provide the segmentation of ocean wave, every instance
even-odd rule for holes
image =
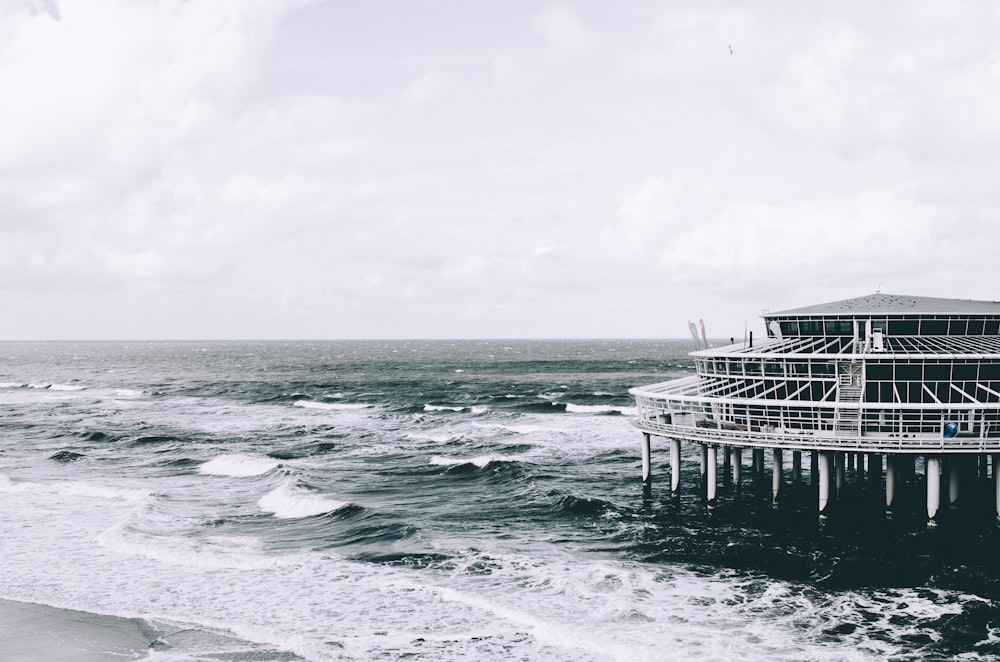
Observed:
[[[287,519],[309,517],[333,512],[350,505],[346,502],[339,501],[322,494],[305,490],[291,482],[287,482],[260,498],[258,504],[263,511],[271,513],[279,519]]]
[[[18,388],[23,388],[29,385],[25,383],[15,382],[0,382],[0,388],[5,388],[9,389]]]
[[[67,450],[61,450],[49,456],[50,461],[51,460],[62,462],[73,462],[86,456],[82,454]]]
[[[53,383],[48,386],[49,390],[56,391],[78,391],[83,390],[87,387],[73,384],[65,384]]]
[[[493,454],[467,458],[459,458],[435,455],[430,458],[429,464],[439,466],[451,466],[474,465],[480,468],[484,468],[493,463],[512,462],[517,462],[521,459],[511,456],[507,456]]]
[[[68,495],[95,498],[130,500],[139,500],[144,499],[151,495],[149,491],[123,487],[118,487],[81,481],[79,482],[72,482],[54,486],[56,491]]]
[[[234,454],[220,456],[204,463],[199,469],[199,473],[213,475],[236,477],[250,477],[264,474],[280,466],[281,462],[272,458]]]
[[[138,532],[122,522],[107,529],[97,536],[97,543],[113,552],[130,556],[134,555],[171,565],[186,568],[192,567],[213,569],[268,570],[296,563],[296,557],[269,557],[261,554],[259,539],[242,536],[215,536],[196,539],[185,539],[154,536]]]
[[[308,400],[296,400],[293,404],[293,406],[316,409],[335,410],[355,410],[372,408],[373,405],[362,403],[342,403],[320,402]]]
[[[566,403],[566,411],[570,413],[599,414],[624,415],[635,415],[636,411],[635,407],[628,406],[610,405],[582,405],[570,403]]]
[[[438,412],[442,411],[459,412],[469,412],[478,415],[489,412],[489,408],[484,406],[452,406],[425,404],[421,410],[425,412]]]

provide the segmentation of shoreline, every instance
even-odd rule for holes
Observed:
[[[10,662],[47,661],[56,662],[99,662],[113,658],[139,660],[148,658],[152,644],[161,634],[151,625],[142,619],[110,616],[0,598],[0,648],[4,653],[4,659]]]
[[[171,659],[171,654],[179,655],[178,659],[189,659],[190,655],[209,654],[225,659],[238,659],[268,655],[268,660],[302,661],[302,657],[288,651],[195,626],[187,627],[173,623],[152,621],[139,617],[132,618],[106,615],[28,602],[0,598],[0,648],[4,662],[106,662],[110,659],[127,660],[148,660],[154,650],[158,653],[157,659]]]

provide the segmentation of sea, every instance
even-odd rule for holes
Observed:
[[[684,444],[680,494],[670,495],[666,443],[653,438],[653,483],[645,490],[640,480],[640,434],[629,422],[635,410],[628,388],[693,374],[690,341],[655,340],[531,341],[363,341],[306,342],[0,342],[0,597],[151,623],[150,660],[489,660],[562,661],[689,660],[990,660],[1000,658],[1000,543],[988,480],[970,482],[962,508],[928,529],[918,472],[890,521],[885,518],[880,485],[851,472],[834,515],[821,523],[809,471],[772,506],[770,475],[746,475],[738,490],[726,480],[713,509],[703,500],[696,448]]]

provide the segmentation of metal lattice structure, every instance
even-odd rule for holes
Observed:
[[[1000,304],[985,302],[971,310],[949,314],[939,300],[919,299],[927,310],[887,311],[883,304],[891,295],[875,295],[847,301],[824,311],[815,306],[805,315],[790,311],[765,315],[768,337],[753,347],[744,343],[694,352],[697,375],[631,389],[637,403],[636,427],[649,433],[697,442],[763,448],[909,453],[948,452],[1000,452]],[[890,335],[894,328],[919,334],[904,336]],[[923,327],[934,335],[919,335]]]

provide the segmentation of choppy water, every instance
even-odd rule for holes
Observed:
[[[665,659],[744,660],[992,659],[1000,655],[1000,540],[988,508],[971,508],[931,532],[924,528],[916,495],[913,510],[888,523],[880,516],[878,488],[852,483],[852,498],[827,528],[817,526],[814,492],[807,486],[790,489],[781,510],[770,509],[770,477],[725,496],[710,514],[697,493],[697,458],[685,448],[685,490],[678,500],[656,487],[646,496],[639,485],[639,435],[627,424],[632,405],[626,388],[692,372],[687,343],[673,342],[398,342],[190,343],[0,343],[0,597],[195,627],[237,636],[250,644],[214,639],[184,649],[156,646],[154,659],[661,660]]]

